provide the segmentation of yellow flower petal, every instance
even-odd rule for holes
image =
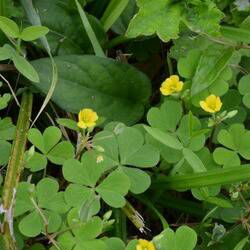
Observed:
[[[81,129],[91,128],[95,126],[96,124],[97,119],[98,121],[98,116],[96,112],[95,112],[91,109],[83,109],[79,112],[78,117],[78,124],[77,122],[78,127],[83,128]]]
[[[205,100],[201,101],[200,100],[200,105],[203,110],[210,113],[214,113],[220,111],[221,107],[222,107],[222,103],[220,99],[220,97],[218,97],[212,94],[213,95],[208,96]]]
[[[139,239],[138,242],[137,247],[136,245],[136,250],[156,250],[154,244],[151,242],[143,239]]]
[[[181,81],[179,81],[179,76],[177,75],[172,75],[163,82],[160,88],[161,93],[166,96],[171,95],[175,93],[177,93],[181,91],[183,87],[183,82]]]
[[[218,110],[219,112],[222,106],[222,103],[219,96],[218,98],[217,96],[216,101],[216,113]]]

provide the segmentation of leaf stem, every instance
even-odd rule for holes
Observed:
[[[25,148],[26,148],[27,135],[30,124],[30,120],[32,108],[32,104],[33,96],[30,92],[24,92],[22,98],[21,105],[18,118],[15,138],[13,142],[11,154],[8,165],[3,190],[3,208],[5,212],[3,226],[3,234],[4,242],[6,250],[16,250],[17,248],[14,236],[13,227],[13,210],[15,199],[15,195],[18,184],[23,167],[24,159]]]
[[[127,241],[127,239],[126,218],[125,214],[123,213],[121,209],[114,209],[115,223],[115,230],[116,236],[120,238],[125,242]]]

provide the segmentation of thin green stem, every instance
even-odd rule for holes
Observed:
[[[124,43],[126,43],[132,40],[133,39],[129,38],[124,35],[119,35],[121,36],[118,36],[107,42],[105,46],[105,49],[110,49]]]
[[[121,209],[114,209],[114,214],[116,222],[115,223],[115,230],[116,236],[120,238],[125,242],[127,241],[126,218],[125,214],[123,213]]]
[[[169,74],[170,76],[173,75],[174,72],[172,63],[169,53],[167,53],[167,62]]]
[[[3,208],[5,212],[3,228],[3,236],[6,250],[17,250],[13,229],[13,210],[15,198],[16,191],[21,173],[23,168],[24,162],[24,156],[26,145],[28,129],[29,129],[32,106],[32,101],[33,97],[30,92],[24,92],[22,98],[16,129],[16,133],[15,138],[13,142],[11,154],[7,169],[3,190]]]

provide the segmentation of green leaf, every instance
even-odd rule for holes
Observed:
[[[137,3],[139,8],[139,11],[131,21],[128,28],[126,35],[133,38],[142,35],[150,36],[149,35],[157,34],[163,42],[167,42],[171,39],[175,39],[178,38],[179,29],[179,25],[181,20],[181,8],[179,4],[172,4],[170,0],[159,0],[156,2],[144,0],[138,0]],[[165,24],[168,23],[168,25]]]
[[[136,1],[134,0],[129,0],[129,2],[124,10],[116,21],[112,26],[112,31],[120,35],[124,35],[128,27],[130,21],[134,15],[137,11],[138,10],[137,8]]]
[[[78,131],[79,129],[77,125],[77,122],[71,119],[63,118],[59,118],[56,120],[58,124],[65,127],[75,131]]]
[[[37,83],[39,82],[39,77],[36,70],[34,68],[25,58],[17,54],[12,58],[12,59],[15,66],[19,72],[31,81]]]
[[[250,108],[250,88],[249,86],[250,76],[249,74],[244,76],[240,79],[239,83],[238,88],[241,95],[243,95],[243,100],[242,100],[244,104],[247,108]]]
[[[221,32],[223,36],[234,41],[239,42],[250,43],[250,33],[249,29],[241,28],[232,27],[228,26],[222,26],[221,28]]]
[[[21,33],[20,38],[25,41],[32,41],[44,36],[49,32],[49,29],[47,27],[43,26],[32,26],[25,28]]]
[[[150,109],[147,115],[147,120],[151,127],[161,129],[159,130],[165,131],[169,131],[174,132],[176,129],[176,127],[180,120],[182,116],[182,107],[180,103],[176,101],[170,100],[168,100],[163,103],[160,108],[158,108],[154,107]]]
[[[97,147],[102,147],[104,150],[104,161],[109,160],[110,158],[110,163],[111,167],[119,165],[119,152],[117,139],[115,135],[115,134],[110,131],[108,131],[104,130],[96,134],[93,140],[94,146]]]
[[[75,239],[71,233],[72,232],[65,232],[67,233],[60,234],[57,239],[58,243],[60,247],[61,248],[67,250],[72,250],[75,245]],[[53,247],[49,250],[57,250],[54,246],[54,249]]]
[[[44,148],[47,153],[59,142],[62,136],[62,134],[59,128],[53,126],[49,126],[51,127],[46,128],[43,134],[43,136]]]
[[[80,244],[76,244],[78,245],[73,249],[76,250],[84,250],[82,249],[87,250],[107,250],[107,246],[105,244],[102,240],[92,240],[90,241],[83,241],[78,243]]]
[[[97,186],[96,190],[101,196],[104,201],[109,205],[116,208],[122,207],[124,206],[126,202],[124,197],[128,192],[130,186],[130,182],[128,177],[123,173],[118,171],[113,171],[112,173],[108,175],[108,177],[104,179],[104,181]],[[115,189],[113,188],[116,187]]]
[[[93,30],[85,13],[83,9],[78,1],[79,0],[75,0],[76,5],[82,21],[82,23],[90,40],[92,45],[95,52],[95,55],[98,56],[102,57],[106,57],[106,56],[100,45],[98,40]]]
[[[193,169],[193,170],[195,173],[206,172],[207,170],[203,163],[195,153],[189,149],[187,148],[182,149],[183,155],[185,159],[190,165]]]
[[[225,167],[239,166],[241,163],[240,159],[237,153],[237,152],[232,151],[221,147],[217,147],[213,153],[213,157],[216,163],[220,164],[218,165],[222,165]]]
[[[228,64],[233,55],[234,51],[234,49],[230,48],[223,48],[225,49],[217,50],[208,50],[201,56],[195,75],[192,80],[191,94],[193,96],[199,93],[203,90],[209,87],[218,77],[226,67]]]
[[[6,93],[1,96],[0,97],[0,110],[5,109],[8,105],[9,101],[10,101],[12,96],[11,95],[11,94]]]
[[[60,129],[56,127],[52,126],[51,126],[47,128],[46,128],[43,134],[37,129],[32,128],[32,129],[29,130],[28,138],[31,143],[35,146],[42,152],[45,154],[49,153],[54,146],[60,141],[62,135]]]
[[[104,241],[108,248],[108,250],[125,250],[125,245],[123,241],[119,238],[110,237],[112,238],[108,238],[104,239]]]
[[[180,123],[176,133],[178,137],[182,143],[182,145],[189,148],[194,151],[197,151],[203,148],[205,143],[205,136],[201,129],[201,125],[200,120],[196,117],[190,112],[190,114],[188,115],[183,116]]]
[[[241,166],[235,167],[230,167],[222,169],[216,169],[205,172],[192,174],[188,174],[180,176],[174,176],[162,178],[158,180],[153,183],[155,185],[163,186],[167,189],[175,189],[173,190],[187,189],[203,187],[209,186],[229,184],[241,181],[248,180],[250,177],[250,165],[246,164]]]
[[[187,56],[180,58],[177,65],[178,71],[181,76],[188,79],[191,79],[195,74],[196,69],[202,52],[201,51],[197,49],[193,49],[188,52]]]
[[[139,194],[144,192],[150,187],[151,181],[150,176],[142,170],[133,168],[126,167],[122,167],[122,171],[128,176],[131,184],[130,189],[131,192],[135,194]]]
[[[214,2],[210,1],[191,1],[191,3],[193,2],[186,11],[185,21],[184,21],[187,26],[193,31],[199,33],[205,33],[214,36],[216,36],[220,34],[220,23],[222,19],[224,16],[223,12],[218,8]]]
[[[79,216],[79,210],[76,208],[72,208],[67,215],[67,220],[69,225],[72,229],[73,234],[76,236],[78,242],[83,241],[95,239],[97,237],[102,233],[103,225],[102,220],[98,217],[96,216],[87,222],[81,222]]]
[[[182,150],[183,146],[182,145],[177,138],[173,136],[169,133],[165,132],[163,132],[160,130],[156,128],[152,128],[148,126],[144,126],[145,130],[154,138],[158,141],[171,148],[178,150]]]
[[[49,160],[53,163],[58,165],[62,165],[65,161],[69,159],[73,159],[75,154],[73,145],[69,142],[68,141],[64,141],[59,143],[49,152],[47,156]]]
[[[250,150],[249,152],[250,144],[250,131],[245,129],[243,124],[232,124],[228,130],[222,129],[219,133],[217,137],[218,141],[223,145],[232,150],[238,153],[244,158],[248,160],[249,158],[250,160]]]
[[[7,45],[8,46],[4,45],[3,47],[0,47],[0,59],[1,61],[4,60],[10,59],[13,55],[12,46],[10,49],[9,47],[11,46]]]
[[[138,244],[138,240],[133,240],[129,242],[126,248],[126,250],[132,250],[136,249],[136,245]]]
[[[250,88],[249,84],[250,78],[250,74],[243,76],[240,80],[239,82],[238,89],[241,95],[246,95],[244,94],[250,93]]]
[[[43,207],[47,205],[59,190],[59,185],[56,180],[54,180],[50,178],[44,178],[37,184],[36,188],[36,192],[38,197],[38,202],[39,206]]]
[[[114,120],[132,124],[140,119],[144,112],[144,107],[148,100],[151,90],[149,79],[142,73],[127,64],[123,64],[112,59],[100,58],[93,56],[75,56],[54,57],[55,61],[58,67],[59,79],[60,84],[56,86],[52,99],[57,104],[66,111],[77,113],[84,107],[92,108],[101,116],[108,118],[108,120]],[[41,91],[46,94],[50,86],[51,71],[49,59],[41,59],[31,62],[39,74],[41,82],[33,85]],[[117,82],[121,83],[118,86]]]
[[[45,148],[44,143],[43,136],[39,130],[34,128],[33,128],[29,130],[28,136],[28,140],[36,147],[42,152],[45,153]]]
[[[15,213],[15,217],[23,214],[30,210],[32,211],[34,209],[34,205],[32,204],[30,199],[32,194],[33,194],[34,189],[34,185],[31,184],[27,182],[20,182],[17,189],[16,198]]]
[[[195,231],[189,227],[187,226],[181,226],[174,232],[173,230],[169,228],[165,230],[159,235],[155,237],[154,237],[153,241],[157,249],[168,250],[193,250],[196,245],[197,241],[197,236]]]
[[[96,159],[93,154],[87,152],[82,156],[81,163],[75,159],[69,160],[66,161],[63,166],[63,174],[65,179],[71,182],[88,186],[94,187],[104,171],[105,171],[105,166],[103,162],[97,163]]]
[[[11,150],[11,144],[9,142],[2,140],[0,140],[0,153],[1,151],[0,158],[0,165],[4,165],[8,163],[9,158]]]
[[[31,172],[36,172],[41,170],[45,168],[47,164],[47,160],[46,156],[43,155],[39,153],[35,152],[34,153],[34,154],[26,163],[25,167],[30,169]]]
[[[20,34],[19,28],[16,23],[12,20],[6,17],[0,16],[0,29],[8,36],[12,38],[18,38]]]
[[[243,250],[243,249],[247,243],[249,238],[249,236],[248,236],[244,237],[244,238],[239,241],[241,242],[238,242],[236,246],[235,246],[233,250]]]
[[[37,0],[33,0],[34,6],[38,13],[43,13],[40,16],[42,24],[47,27],[54,32],[49,32],[46,37],[50,46],[52,53],[56,55],[77,54],[93,54],[93,49],[91,43],[85,29],[82,24],[82,22],[74,2],[75,1],[69,1],[73,3],[73,8],[68,8],[59,0],[42,0],[44,1]],[[88,20],[93,30],[96,35],[99,42],[102,46],[107,42],[107,36],[99,20],[93,16],[87,15]]]
[[[226,208],[233,208],[233,206],[229,200],[228,202],[228,200],[217,197],[207,197],[206,200],[208,202],[214,204],[219,207]]]
[[[48,222],[48,232],[51,233],[57,232],[59,230],[62,223],[62,221],[61,217],[58,213],[53,211],[48,211],[48,210],[44,212],[47,220]]]
[[[21,233],[26,236],[30,237],[34,237],[40,234],[42,229],[43,229],[43,222],[39,214],[35,211],[25,216],[20,222],[18,227]]]
[[[91,195],[91,189],[90,189],[87,187],[77,184],[69,184],[65,191],[64,195],[65,197],[66,203],[72,207],[80,207]]]
[[[157,149],[150,145],[143,145],[144,143],[144,138],[140,131],[134,128],[125,128],[122,133],[118,136],[118,140],[120,155],[120,163],[124,165],[130,165],[143,168],[152,167],[158,163],[159,159],[159,153]],[[133,147],[130,146],[133,145]]]
[[[109,29],[115,22],[129,3],[129,0],[118,0],[120,1],[115,0],[111,0],[102,17],[101,20],[102,23],[105,31],[108,31]]]

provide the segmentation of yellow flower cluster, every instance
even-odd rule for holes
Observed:
[[[180,92],[183,88],[183,82],[179,80],[179,76],[177,75],[172,75],[163,82],[160,89],[161,93],[165,96],[168,96],[173,94],[176,93]]]
[[[153,243],[143,239],[139,239],[138,242],[137,247],[136,245],[136,250],[156,250],[156,249]]]
[[[210,113],[215,113],[219,111],[220,111],[221,107],[222,107],[222,103],[220,99],[220,97],[216,96],[212,94],[213,95],[209,95],[205,100],[201,101],[200,100],[200,105],[203,110]]]
[[[91,109],[86,108],[81,110],[78,115],[78,121],[77,126],[82,129],[91,128],[93,128],[96,124],[97,119],[98,121],[98,116],[96,112],[95,112]]]

